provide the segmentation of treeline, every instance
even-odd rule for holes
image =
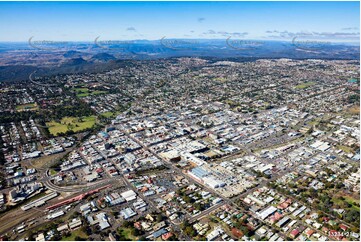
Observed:
[[[73,117],[80,117],[92,115],[94,114],[93,110],[85,103],[81,102],[77,103],[75,104],[77,105],[55,106],[57,107],[52,108],[50,112],[46,111],[44,112],[45,118],[44,116],[44,120],[53,120],[51,119],[59,120],[64,117],[70,116]]]
[[[0,116],[0,123],[21,122],[20,121],[24,120],[28,120],[31,118],[40,118],[40,115],[37,113],[29,111],[16,112],[12,112],[6,111],[8,112],[2,112]]]

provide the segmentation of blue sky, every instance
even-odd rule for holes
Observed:
[[[37,40],[92,41],[99,36],[104,40],[159,39],[163,37],[172,38],[220,39],[228,37],[243,39],[274,39],[287,40],[297,36],[308,36],[308,38],[336,41],[347,41],[358,42],[360,29],[359,22],[360,17],[359,2],[0,2],[0,41],[26,41],[32,36]]]

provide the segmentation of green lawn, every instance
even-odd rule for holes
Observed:
[[[76,117],[66,117],[62,118],[60,122],[53,121],[49,122],[46,123],[47,127],[48,127],[49,131],[52,135],[56,135],[60,133],[64,133],[68,131],[69,130],[71,130],[75,132],[79,132],[88,128],[92,128],[93,126],[96,122],[96,116],[89,116],[80,118]]]
[[[56,175],[57,173],[58,172],[53,169],[50,169],[50,175]]]
[[[36,103],[30,103],[26,104],[18,105],[17,104],[16,109],[18,112],[23,111],[31,111],[38,110],[38,107]]]
[[[301,84],[300,84],[295,87],[297,89],[304,89],[308,87],[312,86],[316,84],[315,82],[306,82]]]

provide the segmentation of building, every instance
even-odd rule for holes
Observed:
[[[176,162],[181,160],[181,157],[178,151],[174,150],[169,150],[171,151],[164,152],[159,155],[167,160],[167,161],[172,162]]]
[[[132,190],[128,190],[128,191],[121,193],[121,195],[127,202],[135,200],[137,198],[137,194]]]
[[[138,214],[132,209],[130,208],[126,208],[122,210],[121,209],[120,214],[123,218],[124,219],[126,220]]]

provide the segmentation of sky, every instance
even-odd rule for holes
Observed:
[[[98,37],[104,40],[130,40],[141,39],[156,40],[164,37],[168,38],[207,39],[220,39],[230,37],[239,39],[288,40],[295,37],[300,37],[339,42],[359,42],[360,22],[360,9],[359,2],[0,2],[0,41],[26,42],[32,37],[37,40],[68,41],[92,41]]]

